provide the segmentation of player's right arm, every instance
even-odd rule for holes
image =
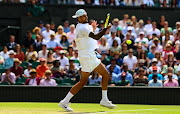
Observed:
[[[104,35],[108,28],[109,30],[111,27],[111,25],[108,25],[107,28],[105,28],[99,32],[100,33],[95,34],[92,32],[89,33],[89,37],[94,38],[92,39],[98,40]]]

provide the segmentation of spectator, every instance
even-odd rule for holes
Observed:
[[[0,54],[4,59],[5,61],[8,57],[9,59],[9,54],[7,46],[3,46],[3,51],[0,52]]]
[[[69,62],[68,58],[63,55],[65,54],[64,50],[61,50],[60,53],[60,57],[57,58],[57,60],[59,60],[61,64],[61,66],[65,69],[68,65],[69,67]]]
[[[163,47],[159,44],[160,42],[161,41],[157,38],[155,38],[153,39],[153,43],[154,43],[156,47],[156,51],[162,52],[163,51]]]
[[[104,24],[105,24],[104,20],[101,20],[100,23],[100,27],[99,32],[104,29]]]
[[[74,64],[76,69],[79,69],[80,65],[78,54],[78,50],[75,50],[74,52],[74,56],[70,58],[74,60]]]
[[[171,36],[168,31],[164,33],[166,34],[163,36],[162,37],[162,46],[165,47],[169,40],[173,42],[174,42],[174,38],[172,34]]]
[[[128,14],[124,14],[123,17],[123,19],[119,21],[119,24],[122,29],[124,27],[128,24],[126,24],[129,19],[129,15]]]
[[[155,53],[155,57],[157,60],[157,66],[161,68],[163,67],[164,61],[162,57],[160,52],[156,51]]]
[[[152,0],[144,0],[144,4],[143,2],[144,5],[153,7],[154,5],[154,1]]]
[[[176,27],[173,31],[173,35],[176,36],[180,27],[180,22],[176,22]]]
[[[118,45],[118,44],[117,40],[113,40],[113,43],[111,48],[110,49],[110,55],[113,56],[114,54],[114,52],[121,52],[121,45]]]
[[[118,75],[120,72],[121,74],[121,70],[120,66],[117,65],[116,60],[114,57],[111,59],[111,64],[106,67],[109,72],[111,72],[109,70],[110,66],[112,66],[114,67],[113,70],[114,68],[113,73],[114,73]]]
[[[108,79],[108,85],[114,86],[113,85],[118,82],[117,76],[118,75],[114,73],[114,66],[112,64],[109,68],[109,79],[108,77],[109,81]]]
[[[121,45],[121,41],[120,38],[116,37],[116,33],[115,32],[111,32],[111,38],[108,39],[108,43],[109,47],[112,47],[113,41],[116,40],[117,40],[118,46]]]
[[[50,39],[47,43],[47,45],[46,43],[47,48],[52,48],[53,49],[57,47],[58,46],[63,46],[56,40],[55,39],[55,34],[51,33],[53,34],[50,34]]]
[[[164,81],[167,81],[168,79],[168,74],[171,73],[172,75],[172,77],[173,79],[178,81],[178,77],[177,76],[174,72],[174,71],[173,67],[168,67],[166,73],[163,73],[164,77]]]
[[[102,75],[101,77],[96,71],[93,71],[89,77],[89,81],[88,79],[89,85],[96,84],[100,84],[102,79]]]
[[[45,30],[47,29],[44,27],[44,24],[42,20],[39,21],[39,26],[37,26],[41,29],[41,33]]]
[[[53,56],[53,51],[51,50],[50,49],[47,55],[47,65],[49,68],[53,65],[53,61],[56,60]]]
[[[131,22],[126,22],[128,23],[126,28],[125,26],[123,29],[123,34],[126,35],[128,31],[130,33],[131,37],[129,37],[133,40],[135,40],[137,36],[135,33],[134,27],[131,26]]]
[[[42,50],[38,52],[38,55],[39,59],[43,58],[47,59],[47,55],[49,51],[50,50],[47,50],[46,44],[42,44]]]
[[[160,37],[161,33],[160,35],[160,30],[155,27],[157,27],[156,22],[152,22],[152,29],[146,31],[148,31],[148,38],[151,39],[152,39],[152,35],[155,34],[156,34],[159,39]]]
[[[137,35],[141,32],[144,32],[145,38],[147,35],[147,31],[144,27],[143,24],[144,26],[144,22],[141,18],[139,21],[139,27],[136,28],[135,31]]]
[[[57,84],[55,80],[53,79],[51,79],[52,74],[50,70],[46,70],[45,75],[46,78],[41,80],[39,85],[42,86],[57,86]]]
[[[136,16],[132,16],[131,19],[132,25],[134,28],[135,30],[138,26],[139,28],[139,22],[138,24]]]
[[[55,24],[52,20],[50,24],[50,29],[53,31],[55,31]]]
[[[156,47],[154,44],[151,46],[151,50],[152,51],[148,52],[147,56],[150,61],[155,57],[155,53]]]
[[[157,64],[158,63],[157,58],[153,58],[151,63],[153,63],[151,65],[153,66],[149,67],[149,73],[150,75],[153,71],[153,67],[156,66],[158,67],[156,68],[158,69],[157,72],[158,73],[160,74],[161,72],[161,67],[157,66]]]
[[[148,86],[149,87],[163,87],[163,85],[162,81],[161,81],[157,79],[157,75],[153,75],[152,79],[153,77],[153,79],[149,81]]]
[[[65,30],[63,28],[60,24],[57,29],[56,36],[55,37],[55,41],[56,39],[59,43],[61,40],[62,33],[63,34],[67,34],[63,31]]]
[[[133,73],[133,77],[137,77],[136,76],[140,68],[143,68],[144,70],[144,75],[148,76],[147,75],[147,66],[144,65],[145,61],[144,63],[144,59],[139,59],[138,63],[139,63],[135,69],[135,72]]]
[[[123,58],[123,63],[126,63],[128,66],[128,70],[134,71],[135,67],[136,69],[137,60],[136,56],[133,56],[133,49],[129,49],[128,55]]]
[[[140,32],[139,35],[139,39],[138,37],[135,41],[135,46],[137,46],[137,44],[141,44],[142,45],[142,49],[146,51],[147,51],[148,45],[148,39],[144,37],[144,32]]]
[[[69,59],[73,57],[74,53],[73,49],[73,45],[69,45],[67,50],[68,52],[67,54],[66,52],[66,57]]]
[[[157,66],[153,66],[152,69],[153,70],[152,75],[151,73],[148,77],[148,81],[152,80],[153,75],[157,75],[158,79],[158,80],[163,81],[163,76],[157,72],[158,68]]]
[[[5,69],[10,68],[12,67],[14,62],[14,58],[15,52],[12,50],[10,50],[9,53],[9,58],[6,59],[4,63],[4,67]]]
[[[121,69],[123,64],[123,60],[124,59],[120,58],[120,53],[118,52],[114,52],[114,55],[113,55],[116,60],[117,65],[121,66],[120,67]]]
[[[67,33],[70,31],[69,23],[70,22],[66,20],[64,23],[63,29],[64,27],[64,32]]]
[[[121,42],[123,41],[124,37],[123,33],[122,32],[122,28],[120,27],[117,28],[116,36],[120,38]]]
[[[101,62],[106,66],[110,64],[110,61],[108,57],[107,56],[107,52],[105,51],[101,51]]]
[[[143,50],[140,52],[140,55],[138,59],[138,61],[141,59],[145,60],[144,61],[144,65],[148,67],[146,68],[149,68],[149,60],[148,60],[146,52]]]
[[[142,45],[140,44],[137,45],[137,51],[133,54],[138,58],[140,58],[140,53],[142,50]]]
[[[122,44],[122,52],[120,57],[123,58],[128,55],[127,44]]]
[[[33,31],[32,37],[35,41],[36,35],[40,35],[38,34],[42,31],[41,30],[39,27],[35,27],[32,31]]]
[[[45,15],[44,14],[44,8],[40,6],[36,5],[36,0],[32,0],[31,2],[31,6],[27,8],[29,9],[28,10],[27,14],[28,16],[32,16],[37,17]]]
[[[1,82],[6,82],[12,85],[13,83],[14,85],[15,81],[16,78],[14,73],[10,72],[10,69],[7,68],[5,71],[6,72],[2,74],[1,78]]]
[[[134,84],[135,86],[139,85],[146,86],[148,85],[148,79],[145,75],[144,77],[144,69],[142,68],[141,67],[138,71],[139,76],[138,74],[134,79]]]
[[[3,69],[4,65],[4,59],[0,54],[0,69]]]
[[[28,68],[24,70],[24,77],[30,77],[30,73],[32,69],[32,64],[30,62],[27,67]]]
[[[36,39],[34,43],[32,44],[37,52],[40,52],[38,51],[42,50],[42,45],[43,43],[41,38],[40,35],[36,35]]]
[[[122,45],[125,44],[127,44],[128,49],[132,48],[132,49],[136,48],[134,46],[134,41],[135,40],[131,39],[131,34],[128,32],[126,35],[125,39],[122,43]],[[132,42],[130,44],[126,42],[129,40]]]
[[[161,36],[165,35],[165,32],[168,31],[172,36],[172,28],[168,26],[168,22],[166,21],[164,22],[164,26],[165,27],[161,28]]]
[[[52,75],[53,73],[52,78],[59,78],[61,80],[64,78],[66,73],[63,68],[60,64],[59,60],[55,60],[53,63],[53,66],[51,67]]]
[[[22,77],[23,73],[23,68],[20,66],[19,66],[21,63],[18,58],[15,58],[14,60],[13,67],[10,68],[10,71],[14,73],[16,77],[16,79],[20,79]]]
[[[180,43],[180,27],[177,31],[174,39],[175,39],[175,43]]]
[[[146,23],[147,21],[147,24],[143,27],[147,30],[153,29],[152,28],[151,17],[147,17]]]
[[[164,26],[165,20],[165,16],[163,14],[160,19],[160,23],[157,24],[157,27],[160,31]]]
[[[111,34],[108,28],[107,30],[104,35],[104,36],[107,40],[107,41],[111,38]]]
[[[157,35],[158,34],[154,33],[152,35],[152,39],[148,34],[149,44],[149,49],[151,46],[152,45],[154,44],[153,40],[158,37],[157,36]],[[158,44],[159,45],[161,45],[159,41]],[[151,50],[152,49],[148,50],[151,51]]]
[[[37,73],[37,77],[39,77],[44,78],[44,74],[46,70],[50,70],[49,69],[45,62],[46,60],[43,58],[41,58],[40,61],[40,65],[38,65],[36,69]]]
[[[115,85],[118,86],[130,86],[130,81],[128,80],[126,80],[126,73],[124,71],[121,75],[121,80],[116,83]]]
[[[6,45],[8,48],[8,50],[14,50],[14,49],[16,45],[15,40],[15,36],[14,35],[10,35],[10,37],[9,41]]]
[[[126,74],[126,75],[125,79],[130,81],[130,85],[134,84],[133,83],[133,78],[132,74],[128,72],[128,68],[127,64],[123,64],[123,71],[122,72]],[[117,79],[118,81],[122,80],[122,76],[121,78],[122,73],[121,73],[117,75]]]
[[[69,43],[70,43],[74,42],[72,41],[75,40],[76,36],[75,35],[75,25],[73,24],[70,25],[70,30],[67,34],[68,39]]]
[[[165,50],[162,52],[162,56],[165,62],[168,58],[168,55],[171,54],[174,56],[173,52],[171,50],[171,45],[170,44],[166,44]]]
[[[25,55],[23,51],[21,50],[21,46],[18,44],[17,43],[15,49],[16,55],[14,55],[14,58],[18,58],[20,61],[24,61],[25,57]]]
[[[118,18],[114,18],[112,22],[113,24],[113,25],[110,30],[110,32],[114,32],[113,33],[117,32],[117,31],[119,20]]]
[[[109,48],[109,46],[105,37],[103,36],[100,40],[98,51],[99,52],[106,51],[108,54]]]
[[[29,30],[27,33],[27,38],[25,39],[22,47],[29,48],[30,45],[34,44],[35,41],[32,39],[32,34]]]
[[[66,34],[62,34],[60,44],[61,44],[63,49],[68,49],[68,48],[70,44],[68,40],[68,38]]]
[[[178,81],[173,79],[172,77],[172,73],[168,73],[168,80],[164,82],[164,87],[178,87],[179,86]]]
[[[55,48],[54,49],[55,54],[54,52],[53,57],[57,59],[59,56],[60,58],[60,50],[64,50],[59,46],[58,46]]]
[[[32,61],[33,61],[34,58],[35,57],[36,60],[38,58],[38,54],[37,53],[34,49],[33,45],[31,45],[30,45],[28,50],[27,48],[26,55],[26,61],[29,61],[27,62]],[[33,57],[33,56],[34,56],[34,57]]]
[[[30,73],[30,77],[26,80],[25,85],[36,86],[40,84],[40,80],[41,80],[38,76],[37,78],[36,70],[34,69],[32,69]]]
[[[46,30],[43,31],[42,34],[44,38],[46,41],[47,43],[50,39],[50,35],[52,34],[56,34],[55,33],[54,31],[50,29],[50,24],[46,24]]]

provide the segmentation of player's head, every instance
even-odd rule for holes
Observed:
[[[87,23],[88,22],[88,18],[87,13],[84,9],[81,9],[77,10],[74,16],[71,17],[76,18],[77,18],[80,23]]]

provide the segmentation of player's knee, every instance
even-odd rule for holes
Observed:
[[[84,80],[82,81],[78,82],[83,86],[87,84],[88,80]]]

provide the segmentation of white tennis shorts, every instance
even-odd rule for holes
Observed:
[[[78,53],[80,63],[82,67],[81,71],[86,72],[92,72],[101,62],[96,56],[95,51],[91,52],[81,53]]]

